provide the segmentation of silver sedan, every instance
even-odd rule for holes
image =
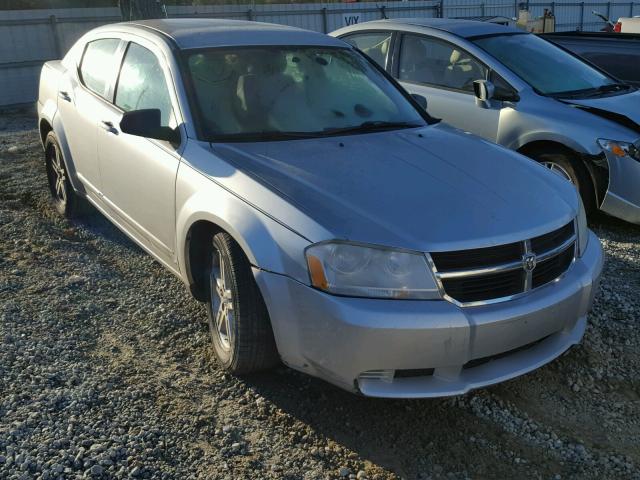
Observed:
[[[523,156],[447,126],[433,118],[381,69],[342,40],[298,29],[258,23],[214,20],[164,20],[104,26],[83,36],[63,60],[45,63],[41,78],[38,112],[50,189],[55,207],[65,216],[77,215],[87,200],[187,285],[194,296],[206,304],[213,348],[221,366],[238,375],[282,363],[363,395],[386,397],[423,397],[452,395],[512,378],[544,365],[581,340],[604,260],[599,240],[588,230],[582,203],[569,182]]]
[[[485,22],[451,19],[410,18],[368,22],[344,28],[331,34],[359,47],[402,83],[409,92],[426,96],[430,113],[453,125],[531,157],[572,181],[579,190],[588,213],[597,209],[630,222],[640,224],[640,91],[613,78],[609,75],[557,46],[523,30]]]

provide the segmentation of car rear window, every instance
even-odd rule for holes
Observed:
[[[100,39],[88,43],[85,49],[80,68],[82,80],[86,87],[101,96],[105,97],[110,79],[114,74],[113,62],[115,53],[120,41],[119,39]]]

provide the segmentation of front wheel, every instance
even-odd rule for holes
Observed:
[[[591,214],[597,209],[596,202],[596,198],[594,185],[590,175],[585,165],[578,160],[562,152],[551,150],[540,150],[531,155],[532,158],[562,177],[574,184],[582,199],[587,214]]]
[[[214,353],[224,368],[234,374],[244,374],[267,369],[276,366],[279,359],[267,310],[251,270],[251,266],[238,244],[226,233],[222,232],[213,236],[208,278],[209,294],[207,302],[208,322]]]

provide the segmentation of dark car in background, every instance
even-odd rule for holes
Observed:
[[[556,32],[539,35],[547,40],[578,55],[606,71],[613,76],[624,82],[640,87],[640,34],[609,33],[603,32]]]

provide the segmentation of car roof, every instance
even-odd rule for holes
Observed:
[[[200,48],[218,46],[273,45],[291,45],[332,46],[347,47],[345,43],[340,40],[315,32],[287,26],[267,23],[225,19],[197,18],[186,18],[184,19],[170,19],[148,20],[122,23],[118,25],[139,29],[151,30],[166,37],[170,37],[181,49]]]
[[[360,24],[362,26],[374,24],[383,25],[395,24],[399,26],[403,25],[407,25],[432,28],[450,33],[465,38],[487,35],[492,35],[506,33],[528,33],[523,30],[503,25],[487,22],[461,19],[439,18],[395,18]]]

